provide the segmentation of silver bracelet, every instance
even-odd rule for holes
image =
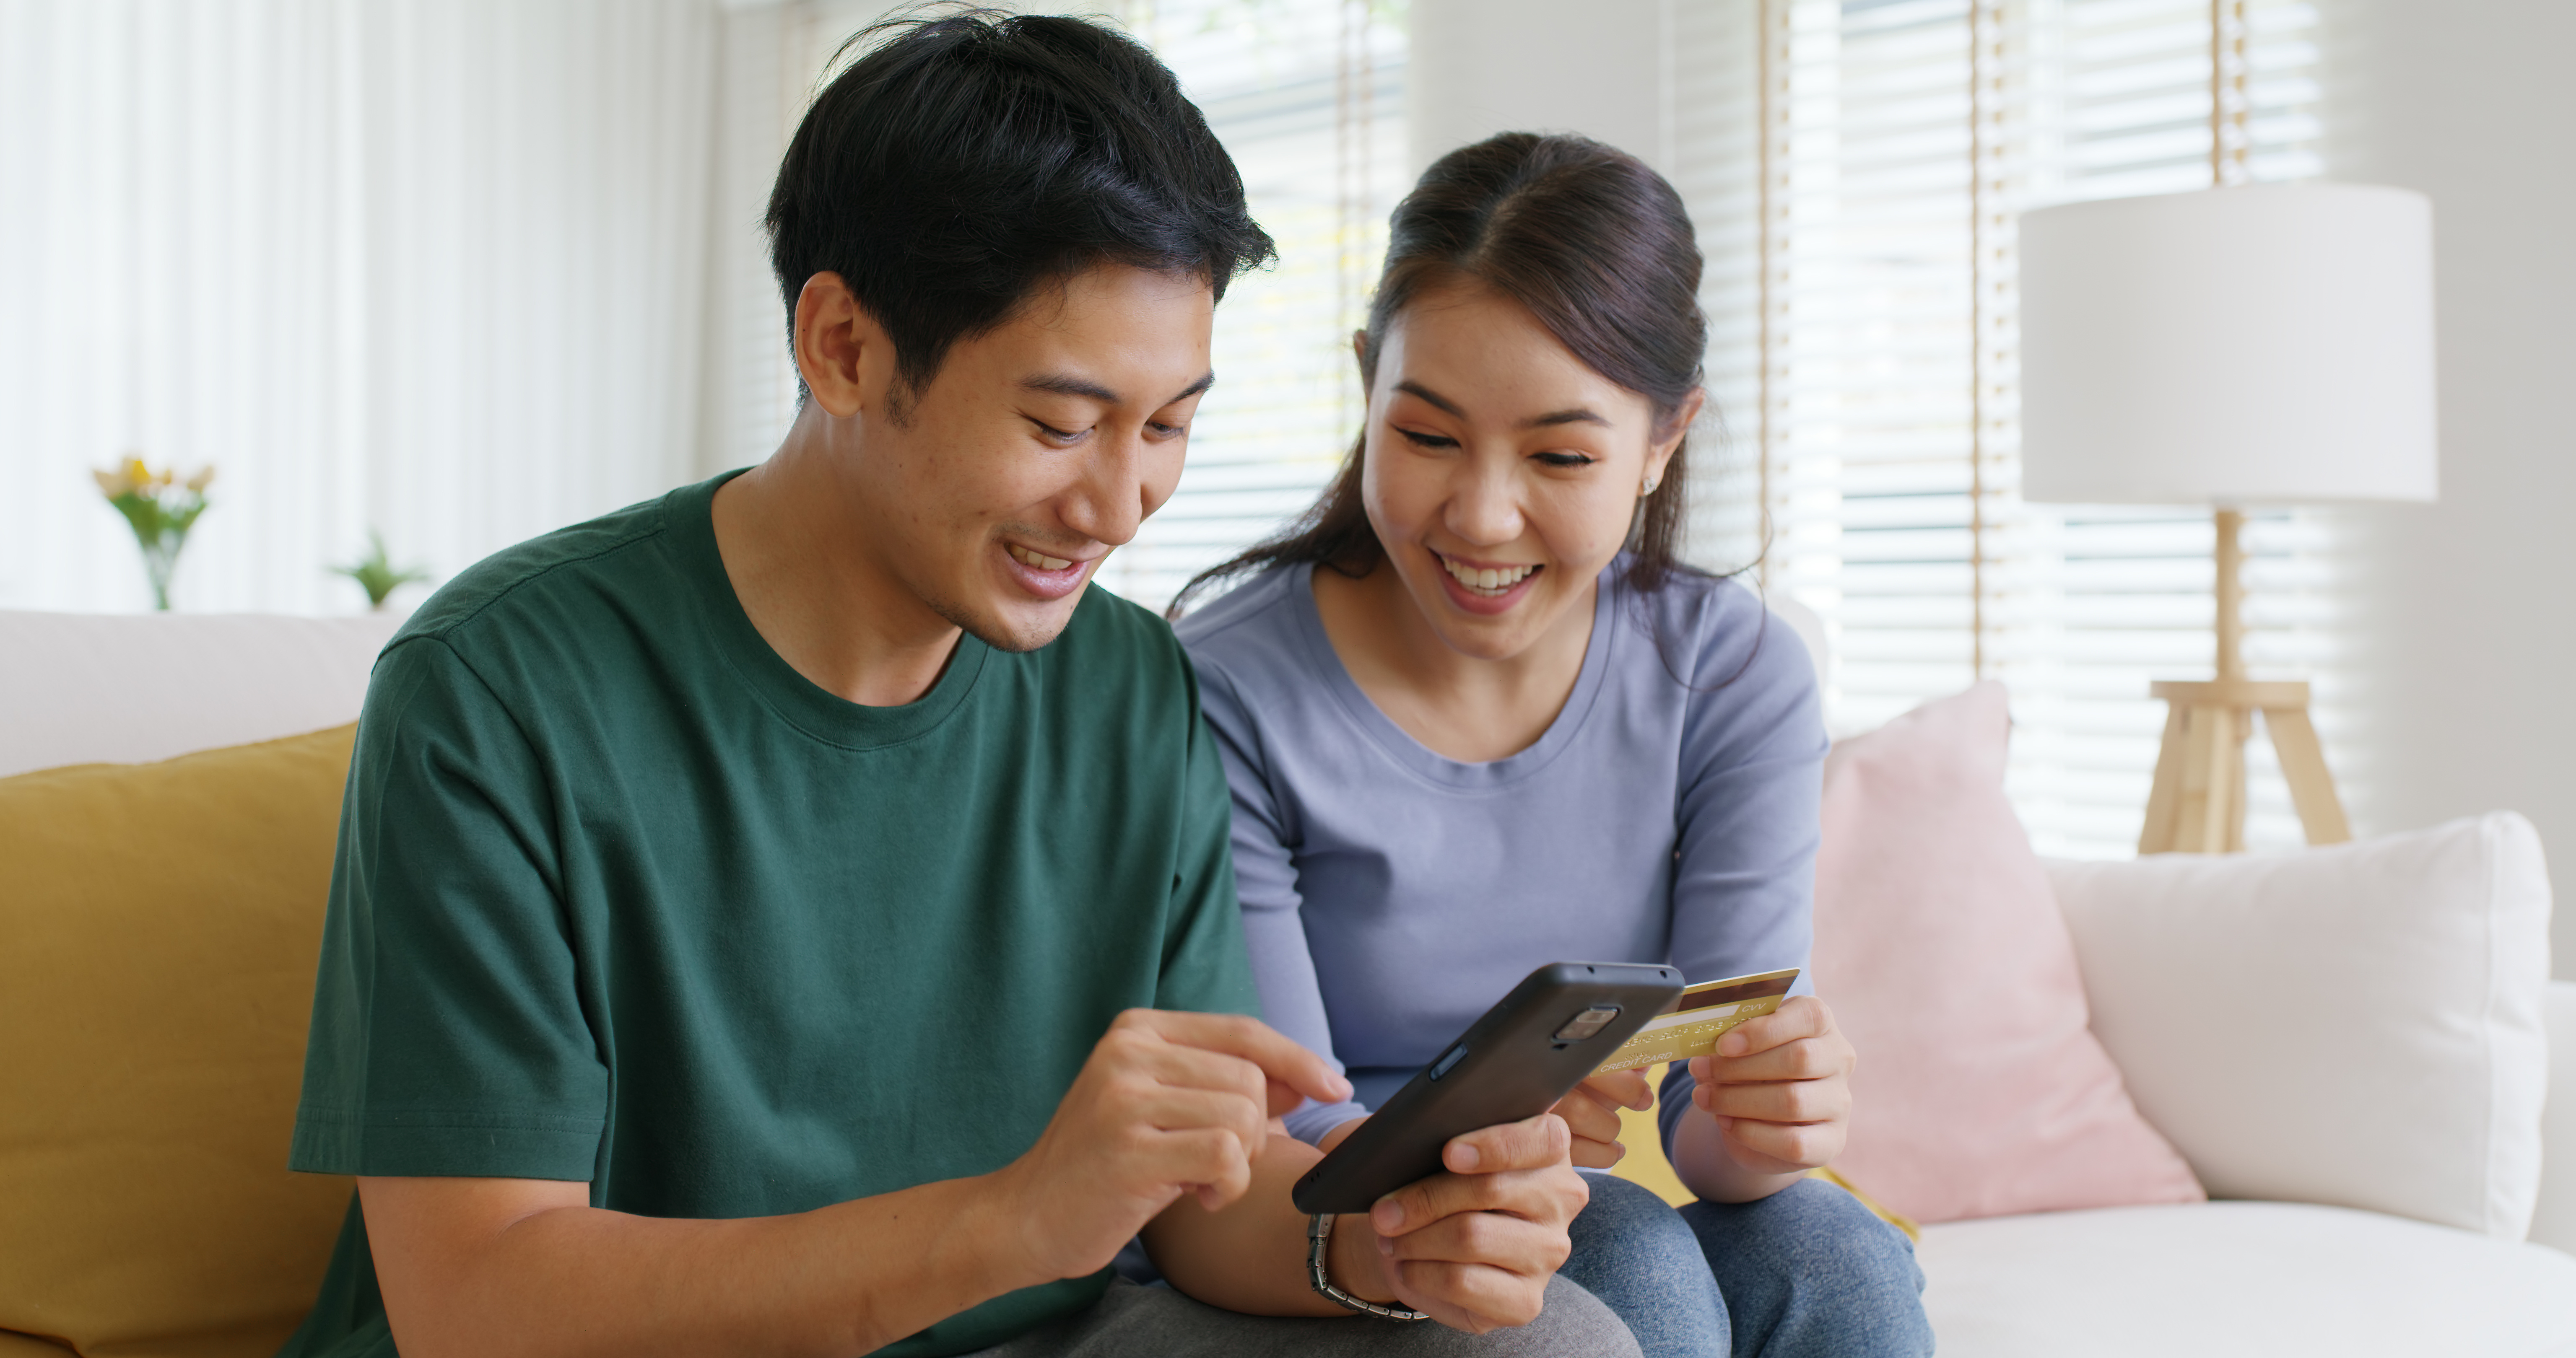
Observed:
[[[1334,1215],[1327,1213],[1316,1213],[1310,1220],[1308,1265],[1310,1285],[1316,1293],[1349,1310],[1393,1321],[1412,1322],[1431,1319],[1427,1313],[1402,1307],[1379,1304],[1352,1295],[1333,1285],[1328,1277],[1326,1260]]]

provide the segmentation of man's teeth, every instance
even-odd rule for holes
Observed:
[[[1023,564],[1036,569],[1051,571],[1061,570],[1073,564],[1069,559],[1056,558],[1031,551],[1014,544],[1006,544],[1013,558]]]
[[[1499,597],[1531,574],[1537,567],[1533,565],[1522,565],[1498,569],[1469,567],[1443,556],[1438,558],[1443,567],[1458,581],[1473,592],[1485,597]]]

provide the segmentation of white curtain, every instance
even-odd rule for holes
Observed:
[[[334,612],[365,606],[357,587],[327,573],[381,528],[398,564],[424,563],[441,579],[496,548],[664,490],[698,474],[718,13],[704,0],[0,0],[0,287],[0,607],[114,611],[148,606],[138,552],[87,474],[125,455],[220,471],[177,574],[176,606],[197,611]]]

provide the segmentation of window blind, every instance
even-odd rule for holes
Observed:
[[[1235,281],[1215,315],[1214,366],[1219,380],[1194,419],[1185,472],[1173,497],[1104,567],[1098,579],[1107,588],[1149,607],[1161,609],[1190,576],[1274,531],[1313,503],[1360,426],[1360,394],[1347,337],[1360,325],[1384,248],[1385,219],[1404,186],[1404,33],[1401,21],[1367,0],[1288,5],[1249,0],[1160,0],[1131,4],[1118,15],[1172,67],[1244,174],[1251,211],[1278,242],[1278,263]]]
[[[2150,679],[2207,677],[2212,668],[2212,529],[2205,510],[2026,505],[2018,495],[2014,221],[2032,205],[2209,187],[2216,161],[2231,183],[2317,174],[2316,7],[2291,0],[1915,0],[1735,0],[1696,8],[1678,29],[1676,172],[1710,260],[1704,299],[1713,320],[1709,381],[1728,418],[1694,522],[1709,565],[1753,567],[1762,586],[1817,610],[1833,638],[1834,664],[1824,679],[1829,722],[1840,733],[1862,730],[1988,675],[2010,684],[2016,722],[2008,787],[2042,853],[2108,857],[2133,851],[2163,720]],[[2319,520],[2280,512],[2252,517],[2245,532],[2249,663],[2287,666],[2318,683],[2319,719],[2332,751],[2335,717],[2333,546]],[[2299,843],[2297,823],[2264,742],[2251,749],[2251,845]]]

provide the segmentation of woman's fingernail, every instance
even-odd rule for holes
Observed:
[[[1475,1145],[1462,1143],[1452,1146],[1452,1157],[1454,1168],[1459,1172],[1473,1172],[1481,1162],[1481,1153]]]

